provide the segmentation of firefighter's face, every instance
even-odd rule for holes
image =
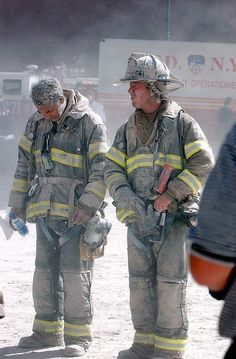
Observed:
[[[137,109],[139,109],[146,110],[144,109],[152,103],[156,101],[153,95],[151,97],[150,90],[144,83],[135,81],[134,82],[130,82],[130,86],[128,92],[130,94],[131,98],[132,106],[136,108]]]
[[[59,120],[64,110],[65,106],[63,98],[60,98],[57,103],[51,103],[43,105],[36,106],[38,111],[46,120],[57,121]]]

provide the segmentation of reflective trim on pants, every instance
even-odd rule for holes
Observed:
[[[187,272],[187,263],[185,227],[181,222],[174,222],[166,238],[161,242],[155,242],[150,251],[145,251],[138,247],[130,238],[133,234],[128,229],[128,253],[130,296],[130,303],[132,319],[134,327],[137,333],[143,333],[134,339],[143,344],[151,342],[150,332],[154,334],[159,338],[177,341],[178,345],[175,346],[171,345],[172,349],[177,351],[183,350],[182,341],[186,339],[187,335],[188,324],[186,314],[186,294]],[[160,345],[166,347],[169,351],[168,345],[159,342],[155,345]]]
[[[65,323],[64,332],[65,336],[70,337],[76,338],[85,337],[91,338],[92,336],[91,325],[86,325],[88,324],[82,325],[71,324],[66,322]]]
[[[33,331],[36,332],[47,333],[54,334],[63,333],[63,329],[64,323],[63,321],[48,321],[34,318],[33,329]]]

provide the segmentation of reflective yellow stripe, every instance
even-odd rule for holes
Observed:
[[[144,333],[136,332],[134,338],[134,343],[137,343],[145,345],[155,345],[156,348],[168,350],[182,351],[185,350],[185,346],[187,342],[187,339],[174,339],[161,337],[156,335],[152,333]]]
[[[134,343],[137,343],[145,345],[154,345],[155,341],[154,335],[153,333],[147,334],[149,333],[144,333],[136,332],[134,338]]]
[[[64,204],[63,204],[52,202],[50,208],[50,214],[56,216],[60,216],[66,218],[68,217],[68,205]]]
[[[34,152],[36,164],[37,163],[41,161],[41,150],[35,150]]]
[[[129,174],[134,170],[141,167],[153,167],[153,162],[154,158],[153,154],[140,154],[128,159],[127,160],[127,173]],[[183,162],[180,155],[168,154],[158,153],[157,156],[157,160],[155,161],[155,165],[164,166],[166,163],[175,169],[182,169],[182,164]]]
[[[98,154],[102,153],[106,153],[109,149],[108,144],[104,142],[97,142],[99,143],[94,143],[89,145],[89,149],[88,153],[89,155],[89,159],[91,160]]]
[[[86,187],[85,191],[88,192],[92,193],[99,197],[99,198],[104,199],[106,191],[106,187],[104,182],[98,182],[98,181],[96,182],[88,183]]]
[[[89,336],[90,338],[92,334],[91,331],[91,326],[87,324],[82,325],[70,324],[65,322],[64,327],[64,333],[66,336],[79,337],[85,336],[87,337]]]
[[[83,168],[83,157],[80,155],[67,152],[54,148],[52,148],[51,151],[51,158],[53,161],[61,163],[72,167]]]
[[[64,321],[50,321],[35,319],[34,322],[33,326],[33,330],[36,331],[50,333],[59,333],[63,332]]]
[[[186,169],[184,170],[176,177],[186,183],[193,191],[193,193],[195,193],[199,191],[202,187],[202,185],[201,183],[196,176],[195,176],[188,170]]]
[[[122,182],[123,184],[123,182],[127,183],[124,180],[124,175],[120,173],[114,173],[110,175],[109,176],[105,181],[106,186],[109,188],[114,184]]]
[[[153,154],[140,154],[130,158],[128,158],[126,163],[127,167],[127,172],[128,174],[132,172],[134,170],[140,167],[153,167]]]
[[[15,191],[23,193],[26,193],[28,189],[28,180],[16,178],[15,177],[13,182],[12,189],[14,191]]]
[[[202,150],[206,150],[209,151],[209,147],[205,140],[198,140],[191,142],[184,146],[185,151],[185,155],[187,159],[188,159],[198,152]]]
[[[40,215],[41,214],[46,214],[49,210],[51,215],[58,216],[62,216],[60,217],[67,218],[68,216],[68,205],[54,202],[46,201],[40,201],[42,202],[34,203],[30,204],[27,209],[26,214],[27,218],[29,218]]]
[[[43,214],[47,213],[47,212],[50,208],[50,201],[42,201],[37,203],[33,203],[29,205],[28,206],[26,212],[26,217],[29,218]]]
[[[182,169],[182,164],[183,162],[181,156],[177,155],[169,154],[166,155],[161,153],[158,153],[158,157],[156,161],[155,160],[155,165],[164,166],[166,163],[175,169]]]
[[[106,153],[105,157],[111,160],[123,168],[125,168],[126,156],[125,154],[118,150],[114,147],[112,146],[108,152]]]
[[[22,136],[19,143],[19,147],[20,147],[25,150],[25,151],[30,152],[31,147],[32,143],[25,135],[22,135]]]
[[[185,350],[185,346],[187,342],[187,339],[176,339],[166,338],[155,335],[155,348],[157,348],[167,350],[179,351],[183,351]]]
[[[120,210],[117,210],[116,214],[119,221],[123,223],[127,217],[134,215],[135,215],[135,212],[134,211],[130,209],[131,210],[122,209],[118,209]]]

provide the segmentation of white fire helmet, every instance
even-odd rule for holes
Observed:
[[[135,81],[144,82],[151,85],[150,86],[153,90],[154,88],[153,84],[159,93],[167,93],[181,88],[184,84],[182,81],[172,75],[169,70],[166,64],[158,57],[154,55],[141,53],[133,53],[128,60],[128,64],[126,72],[124,77],[117,82],[113,83],[114,86]]]

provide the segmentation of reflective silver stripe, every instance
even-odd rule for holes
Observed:
[[[134,170],[141,167],[153,167],[153,162],[154,158],[153,154],[140,154],[131,158],[127,158],[127,173],[130,173],[129,174]],[[183,161],[182,162],[181,156],[177,155],[169,154],[158,153],[157,156],[157,160],[155,160],[155,165],[163,166],[167,164],[176,169],[182,169],[182,165]]]
[[[167,164],[176,169],[180,169],[184,168],[182,166],[183,161],[181,157],[182,156],[170,154],[166,154],[158,153],[157,156],[157,160],[155,161],[155,165],[163,166],[166,164]]]
[[[125,168],[126,162],[126,155],[112,146],[109,151],[105,154],[105,157],[109,159],[117,164],[123,168]]]
[[[63,321],[48,321],[44,320],[34,319],[33,330],[38,332],[53,333],[63,333],[63,329],[64,323]]]
[[[24,135],[22,135],[22,136],[19,143],[19,147],[20,147],[29,153],[31,148],[32,142]]]
[[[106,153],[109,149],[108,144],[104,142],[96,142],[98,143],[93,143],[89,145],[88,156],[89,154],[89,159],[91,160],[98,154],[102,153]]]
[[[155,338],[155,348],[157,348],[172,351],[184,351],[187,341],[187,339],[175,339],[162,337],[155,335],[154,340]]]
[[[124,175],[120,173],[114,173],[110,175],[109,176],[105,181],[105,183],[108,188],[109,189],[112,185],[116,184],[120,184],[127,183],[124,179]]]
[[[50,208],[50,201],[41,201],[41,202],[29,204],[26,211],[26,218],[30,218],[35,217],[41,214],[46,214]]]
[[[145,345],[154,345],[155,341],[154,334],[152,333],[145,333],[137,332],[136,330],[134,338],[134,343],[137,343]]]
[[[202,187],[202,184],[198,178],[189,171],[190,170],[185,169],[176,177],[180,180],[181,180],[187,184],[193,191],[193,193],[195,193],[199,191]]]
[[[127,173],[131,173],[134,170],[140,167],[153,167],[153,154],[139,154],[135,156],[130,158],[127,158],[126,164],[127,168]]]
[[[51,159],[56,162],[58,162],[65,165],[73,167],[82,168],[83,168],[83,156],[76,154],[71,153],[60,150],[56,148],[52,148],[51,151]]]
[[[209,147],[205,140],[197,140],[195,141],[194,141],[185,145],[184,147],[186,158],[188,159],[198,152],[202,150],[204,150],[209,151]]]
[[[104,199],[106,191],[106,187],[104,182],[102,180],[101,182],[97,181],[95,182],[89,183],[86,185],[85,192],[89,192],[94,194],[98,197],[102,199]]]
[[[91,337],[92,334],[91,325],[86,324],[82,325],[71,324],[66,322],[64,324],[64,333],[66,336],[77,337]]]
[[[135,212],[134,211],[130,209],[131,210],[124,209],[120,209],[116,211],[116,214],[119,221],[123,223],[124,221],[125,223],[125,219],[130,216],[135,215]]]
[[[15,191],[23,193],[27,193],[29,184],[28,185],[28,180],[16,178],[15,177],[13,182],[12,189],[14,191]]]

